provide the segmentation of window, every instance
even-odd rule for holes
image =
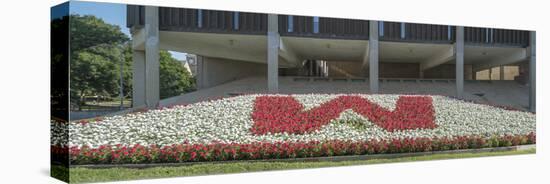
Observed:
[[[238,30],[239,28],[239,12],[234,12],[233,17],[233,28],[234,30]]]
[[[313,17],[313,32],[315,33],[319,33],[319,17]]]
[[[406,35],[405,37],[405,23],[401,23],[401,28],[400,26],[401,34],[401,39],[405,39]]]
[[[289,15],[288,18],[287,32],[293,32],[293,24],[294,26],[293,21],[293,16],[291,15]]]
[[[203,17],[202,14],[202,10],[198,9],[200,10],[197,10],[197,26],[198,28],[202,28],[202,21]]]
[[[383,21],[379,21],[378,23],[378,27],[379,31],[378,29],[379,33],[379,36],[383,37],[384,35],[384,23]]]

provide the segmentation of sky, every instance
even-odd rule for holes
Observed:
[[[70,1],[70,13],[72,14],[89,15],[93,15],[104,20],[106,22],[110,24],[118,25],[121,29],[122,32],[131,37],[130,33],[129,28],[126,27],[126,4],[110,3],[89,2],[77,1]],[[186,54],[184,53],[169,51],[173,57],[179,60],[186,60]],[[52,11],[52,18],[55,18],[55,16],[58,16],[55,11]]]

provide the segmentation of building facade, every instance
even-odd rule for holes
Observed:
[[[427,24],[304,16],[210,10],[127,5],[127,26],[131,28],[134,53],[134,89],[133,100],[134,106],[156,107],[159,101],[158,88],[158,49],[178,51],[196,55],[196,73],[198,89],[208,88],[236,79],[251,76],[266,76],[268,92],[277,94],[279,86],[279,76],[299,76],[329,78],[363,78],[368,82],[370,93],[379,93],[379,81],[388,78],[424,79],[448,79],[456,83],[456,96],[461,97],[464,92],[464,80],[476,80],[481,72],[500,68],[500,79],[517,79],[529,85],[529,109],[535,111],[535,32],[531,31]],[[505,77],[504,67],[519,67],[514,75]]]

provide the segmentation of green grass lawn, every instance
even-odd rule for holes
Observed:
[[[340,166],[365,165],[372,164],[418,161],[449,159],[494,156],[514,155],[523,154],[531,154],[536,152],[535,148],[528,150],[494,152],[474,153],[442,154],[437,154],[426,156],[420,156],[386,159],[377,159],[354,161],[347,161],[333,162],[329,161],[309,162],[244,162],[223,163],[199,164],[186,166],[168,167],[158,167],[141,169],[121,168],[96,169],[80,168],[70,168],[70,183],[96,182],[122,180],[150,179],[157,178],[191,176],[214,174],[221,174],[279,170],[314,168]],[[54,167],[51,172],[62,171],[63,167]]]

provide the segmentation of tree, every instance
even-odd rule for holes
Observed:
[[[75,94],[79,96],[72,97],[78,102],[79,107],[84,104],[83,98],[87,95],[93,95],[110,96],[113,94],[118,94],[119,84],[119,74],[120,68],[118,63],[121,61],[121,49],[111,45],[99,45],[94,47],[82,50],[76,53],[72,58],[70,69],[71,71],[71,75],[70,88],[73,95]]]
[[[82,50],[88,48],[98,45],[107,44],[121,44],[129,41],[129,37],[122,32],[120,27],[116,25],[112,25],[105,22],[103,20],[92,15],[82,15],[74,14],[70,16],[70,40],[71,52],[77,52]]]
[[[127,62],[126,56],[122,57],[122,54],[127,54],[126,49],[119,47],[124,44],[127,48],[128,37],[121,31],[119,26],[109,24],[94,16],[88,15],[70,15],[70,72],[71,76],[70,83],[71,103],[76,104],[79,108],[84,105],[83,96],[93,94],[110,96],[117,93],[120,67],[119,66],[122,59]],[[125,67],[126,70],[131,67]]]
[[[123,68],[123,89],[124,97],[127,98],[131,98],[132,96],[132,89],[133,70],[132,66],[133,62],[133,54],[132,50],[131,43],[127,43],[124,48],[124,60],[125,62]]]
[[[51,32],[50,32],[52,41],[51,42],[50,52],[51,62],[50,67],[51,85],[50,83],[51,93],[50,98],[52,106],[52,115],[58,118],[65,119],[69,114],[64,110],[59,109],[66,109],[69,101],[68,97],[69,95],[68,91],[67,91],[69,80],[66,76],[68,76],[69,72],[67,63],[69,59],[69,52],[68,54],[69,46],[69,16],[66,15],[61,17],[56,18],[51,21]]]
[[[179,95],[188,92],[195,90],[195,81],[192,77],[190,73],[183,67],[181,62],[173,58],[169,52],[165,51],[160,51],[159,55],[160,69],[159,83],[160,91],[160,99]]]
[[[80,109],[85,103],[84,97],[88,95],[97,95],[114,97],[119,95],[120,83],[120,65],[123,61],[123,86],[125,97],[131,97],[132,91],[132,49],[127,36],[122,32],[118,26],[105,23],[104,21],[94,16],[88,15],[83,16],[77,15],[70,15],[70,22],[70,83],[71,103],[76,105]],[[195,90],[195,81],[181,63],[175,59],[166,51],[160,51],[159,56],[160,97],[164,98],[178,95]]]

